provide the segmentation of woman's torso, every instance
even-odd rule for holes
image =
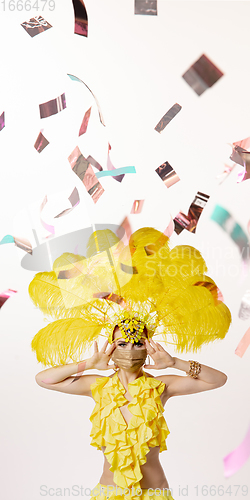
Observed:
[[[169,488],[169,485],[159,459],[159,454],[160,446],[155,447],[151,448],[146,457],[147,459],[146,463],[141,466],[141,472],[143,476],[140,482],[140,486],[142,489],[153,488]],[[100,478],[99,483],[103,485],[109,485],[116,486],[113,479],[114,475],[110,470],[110,465],[105,455],[104,456],[104,465],[102,474]],[[126,422],[128,423],[132,417],[132,415],[128,409],[127,404],[119,408]],[[161,395],[161,401],[163,406],[167,403],[168,397],[165,389]],[[128,400],[128,404],[133,399],[128,390],[123,396]],[[106,448],[107,447],[102,447],[103,455]],[[148,373],[147,376],[151,376]]]

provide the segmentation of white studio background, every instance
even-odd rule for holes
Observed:
[[[239,251],[231,239],[210,217],[216,203],[226,208],[246,232],[250,215],[249,204],[250,180],[237,184],[238,165],[222,185],[216,177],[224,171],[224,163],[230,164],[231,143],[250,136],[249,101],[249,2],[233,1],[178,1],[158,0],[158,16],[134,16],[134,0],[85,0],[89,23],[88,39],[74,34],[74,13],[71,0],[55,0],[55,9],[51,12],[46,4],[44,11],[10,12],[1,2],[0,114],[5,110],[6,124],[0,135],[0,241],[6,234],[24,236],[36,247],[32,227],[34,223],[40,245],[46,236],[34,216],[45,196],[49,197],[51,214],[66,209],[65,202],[76,185],[80,194],[80,204],[67,216],[55,220],[55,237],[99,224],[119,225],[131,209],[134,199],[146,199],[141,214],[129,216],[133,230],[147,225],[164,231],[170,220],[181,210],[186,213],[198,190],[211,196],[194,234],[184,231],[171,237],[171,246],[182,244],[193,245],[201,251],[208,265],[208,274],[216,281],[233,316],[232,325],[224,341],[203,348],[199,354],[176,355],[184,359],[194,359],[225,372],[228,376],[227,384],[217,390],[172,399],[166,406],[165,417],[171,433],[167,440],[168,451],[160,457],[175,500],[181,497],[181,489],[188,487],[188,498],[197,498],[195,486],[223,485],[225,490],[230,485],[249,485],[249,460],[232,478],[224,479],[223,457],[241,443],[247,431],[250,418],[249,387],[249,350],[240,359],[234,351],[250,323],[237,318],[242,296],[249,287],[249,271],[244,271]],[[10,244],[0,246],[1,261],[0,292],[10,288],[18,291],[0,309],[1,389],[1,496],[6,500],[40,500],[49,488],[54,488],[54,496],[63,497],[63,488],[81,487],[92,488],[98,483],[102,469],[103,455],[90,445],[90,415],[95,403],[90,399],[44,390],[35,384],[35,374],[42,369],[29,346],[36,332],[46,324],[40,311],[35,309],[28,295],[28,286],[36,272],[22,267],[23,251]],[[121,184],[109,177],[100,180],[105,192],[95,205],[66,160],[77,144],[85,156],[91,155],[105,167],[108,141],[112,146],[112,161],[115,167],[135,166],[137,174],[127,174]],[[204,53],[225,75],[199,98],[181,76]],[[68,107],[56,115],[40,121],[38,105],[64,93]],[[54,27],[32,38],[19,24],[39,13]],[[168,190],[154,170],[167,159],[182,180]],[[176,101],[183,109],[160,135],[154,129],[155,125]],[[88,85],[100,103],[106,126],[101,125],[94,99],[84,86],[69,79],[67,73],[75,75]],[[41,127],[50,143],[40,155],[33,147]],[[92,111],[87,134],[78,139],[79,127],[85,112],[91,105]]]

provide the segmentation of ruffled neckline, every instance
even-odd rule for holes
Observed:
[[[145,373],[128,384],[128,391],[133,400],[129,401],[123,396],[127,391],[120,380],[117,372],[111,377],[105,377],[97,378],[95,383],[91,384],[91,389],[96,405],[90,418],[93,425],[91,433],[92,440],[91,445],[95,446],[100,450],[105,447],[104,453],[111,466],[109,470],[114,473],[114,483],[121,487],[140,486],[138,482],[142,479],[141,467],[146,461],[146,456],[152,447],[160,446],[160,452],[167,449],[165,441],[169,433],[169,429],[163,416],[164,409],[160,397],[166,385],[161,381],[153,377],[148,377]],[[131,414],[128,424],[119,409],[126,404]]]

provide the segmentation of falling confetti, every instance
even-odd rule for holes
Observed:
[[[211,61],[208,57],[203,54],[182,76],[183,78],[188,84],[199,96],[207,89],[213,86],[223,75],[223,74]]]
[[[189,208],[189,211],[187,216],[180,211],[174,219],[175,229],[174,229],[177,234],[179,234],[185,229],[191,232],[195,233],[198,221],[203,210],[210,196],[200,192],[198,192]]]
[[[40,119],[45,118],[58,113],[64,109],[66,108],[66,102],[65,93],[62,94],[62,95],[56,98],[45,103],[39,105],[40,113]]]
[[[121,176],[122,173],[123,178],[125,174],[130,173],[136,173],[136,170],[134,166],[129,166],[127,167],[123,167],[109,171],[103,171],[96,173],[96,177],[98,178],[107,176],[116,177]]]
[[[111,145],[109,143],[108,148],[108,154],[107,163],[107,167],[109,171],[113,171],[116,170],[111,161],[110,156]],[[122,173],[122,174],[115,176],[114,177],[115,180],[119,182],[121,182],[123,179],[125,174]]]
[[[156,124],[155,130],[160,133],[161,133],[172,119],[179,113],[182,108],[179,104],[177,104],[177,103],[173,105],[161,119],[157,125]]]
[[[157,0],[135,0],[135,8],[134,13],[138,15],[157,15]]]
[[[88,18],[86,9],[85,4],[82,0],[73,0],[73,5],[75,16],[75,26],[74,33],[80,35],[87,37],[88,35]]]
[[[5,126],[5,112],[3,112],[0,117],[0,132]]]
[[[229,477],[236,473],[245,463],[248,459],[250,455],[250,425],[247,432],[247,433],[244,439],[241,444],[230,453],[223,459],[224,463],[224,473],[225,477]]]
[[[23,22],[21,25],[32,38],[37,35],[51,28],[52,26],[41,16],[34,16],[36,17],[32,18],[28,21]]]
[[[32,254],[32,246],[30,242],[27,239],[19,237],[14,237],[11,235],[7,235],[0,241],[0,245],[5,244],[13,243],[19,248],[30,254]]]
[[[86,112],[85,114],[80,128],[79,135],[80,136],[86,133],[90,117],[91,111],[91,106]]]
[[[81,153],[77,146],[71,154],[68,159],[72,169],[76,175],[80,178],[84,185],[87,191],[90,195],[95,203],[96,203],[102,194],[103,194],[104,190],[97,178],[90,163],[87,161]]]
[[[164,183],[168,188],[170,187],[179,181],[180,181],[180,179],[170,164],[167,161],[155,170]]]
[[[87,160],[89,163],[100,171],[104,170],[103,169],[101,165],[91,156],[89,155],[87,158]]]
[[[14,296],[17,292],[17,291],[9,289],[7,289],[7,290],[1,293],[0,294],[0,309],[6,301],[12,296]]]
[[[93,97],[96,103],[98,109],[99,115],[100,120],[103,126],[105,126],[105,125],[101,109],[99,103],[97,99],[91,90],[82,80],[75,76],[71,74],[67,74],[72,81],[75,81],[81,83],[89,90]]]
[[[248,328],[248,329],[240,341],[235,351],[235,354],[242,358],[247,349],[250,344],[250,328]]]
[[[243,259],[244,260],[249,259],[249,243],[247,235],[241,227],[234,219],[228,211],[222,207],[218,205],[216,205],[212,214],[211,219],[218,223],[227,233],[236,244],[238,246]]]
[[[247,290],[242,298],[240,307],[239,312],[239,318],[243,320],[246,320],[250,318],[250,290]]]
[[[135,200],[132,207],[131,212],[131,214],[137,214],[141,213],[143,207],[144,201],[145,200]]]
[[[49,143],[49,142],[43,135],[41,130],[38,136],[34,145],[34,148],[39,152],[37,153],[41,153]]]

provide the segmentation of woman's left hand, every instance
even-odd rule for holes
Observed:
[[[163,369],[169,367],[174,366],[175,362],[173,357],[167,352],[164,349],[160,344],[155,342],[154,342],[151,338],[149,342],[147,339],[145,341],[148,354],[151,356],[155,364],[153,365],[144,365],[144,368],[151,369],[149,368],[158,369]]]

